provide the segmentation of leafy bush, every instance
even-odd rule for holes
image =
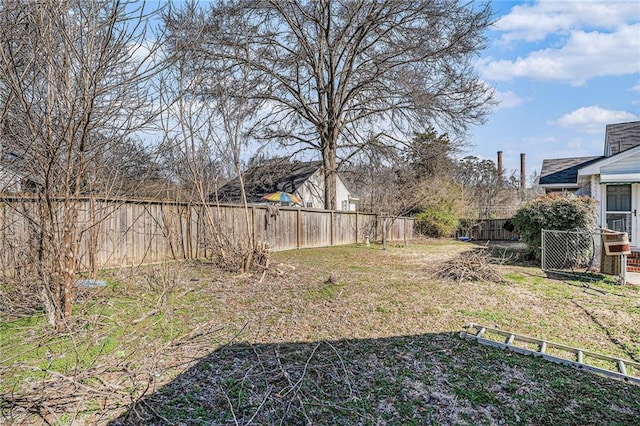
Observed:
[[[528,255],[539,260],[541,256],[541,233],[542,229],[555,230],[590,229],[595,228],[596,220],[596,203],[592,198],[584,196],[579,197],[572,194],[546,194],[524,204],[512,219],[516,231],[528,245]]]
[[[437,205],[429,207],[417,215],[415,217],[416,231],[423,235],[436,238],[449,237],[454,235],[458,225],[458,220],[457,216],[450,208],[445,205]]]

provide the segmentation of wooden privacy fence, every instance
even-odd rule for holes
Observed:
[[[512,232],[508,231],[503,228],[505,224],[509,219],[479,219],[477,220],[469,219],[464,220],[465,225],[463,230],[458,230],[456,236],[459,237],[470,237],[476,240],[516,240],[520,237]]]
[[[79,200],[78,235],[80,271],[109,267],[118,267],[159,262],[168,260],[204,258],[211,254],[207,247],[213,238],[221,238],[228,242],[249,241],[248,226],[253,229],[256,241],[266,242],[272,251],[361,243],[368,237],[373,241],[381,240],[384,220],[388,241],[405,241],[413,237],[413,218],[385,218],[374,214],[282,207],[278,209],[258,205],[249,207],[247,217],[244,207],[235,205],[196,204],[160,201],[143,201],[89,198]],[[18,269],[37,258],[39,242],[37,208],[37,201],[33,199],[4,197],[0,203],[0,260],[2,269]],[[210,223],[214,223],[217,230],[211,229]]]

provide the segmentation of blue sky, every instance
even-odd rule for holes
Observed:
[[[486,124],[470,128],[468,154],[495,160],[497,150],[503,150],[504,166],[508,172],[519,170],[520,153],[525,153],[527,158],[527,176],[540,171],[542,159],[595,155],[603,153],[605,125],[611,123],[640,120],[640,1],[590,0],[538,0],[534,1],[493,1],[493,8],[498,20],[490,32],[490,45],[481,55],[478,66],[481,78],[494,87],[500,104],[488,118]]]
[[[469,144],[465,154],[496,161],[496,151],[503,151],[504,166],[508,173],[515,171],[519,177],[520,153],[527,155],[527,177],[540,170],[543,158],[602,155],[606,124],[640,120],[640,0],[530,0],[516,1],[492,0],[496,23],[489,32],[490,42],[488,48],[481,52],[477,65],[480,77],[495,89],[499,103],[484,125],[470,127],[467,140]],[[150,1],[146,6],[154,8],[165,2]]]

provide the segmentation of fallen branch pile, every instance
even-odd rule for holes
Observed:
[[[505,263],[508,259],[494,257],[491,251],[484,247],[475,249],[472,251],[463,253],[458,257],[440,264],[434,274],[436,278],[461,283],[465,281],[478,281],[500,283],[505,281],[497,266]]]

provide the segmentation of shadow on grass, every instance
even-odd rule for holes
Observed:
[[[462,340],[456,334],[424,334],[389,338],[270,344],[233,344],[214,351],[178,376],[172,382],[129,407],[126,412],[110,425],[219,424],[483,424],[636,424],[640,414],[640,387],[573,370],[567,367]]]

